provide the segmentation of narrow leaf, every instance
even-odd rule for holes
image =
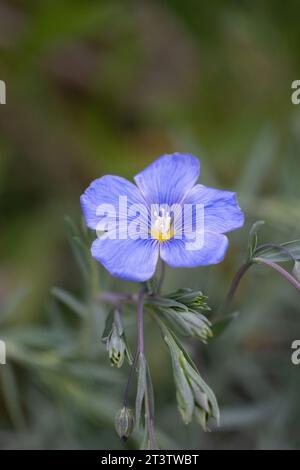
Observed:
[[[85,305],[75,298],[72,294],[68,292],[63,289],[55,287],[51,291],[53,296],[59,300],[80,317],[84,317],[86,313],[86,309]]]
[[[230,314],[219,320],[214,323],[211,328],[213,334],[213,338],[216,338],[222,334],[227,328],[231,323],[234,320],[239,316],[239,312],[235,312],[231,314]]]
[[[265,249],[261,251],[259,251],[259,257],[267,259],[274,262],[284,262],[289,261],[292,259],[291,258],[288,254],[281,251],[275,248],[271,247]],[[296,260],[300,260],[300,239],[280,244],[283,248],[287,249]]]
[[[257,234],[262,225],[266,224],[265,223],[264,221],[260,220],[256,222],[252,225],[252,226],[249,233],[248,246],[248,255],[249,259],[252,259],[254,253],[257,247],[258,238]]]
[[[144,400],[146,389],[146,384],[147,378],[146,376],[147,372],[147,368],[146,361],[143,355],[141,353],[139,356],[138,367],[138,371],[137,392],[136,399],[135,414],[135,418],[136,426],[138,429],[140,420],[143,402]]]

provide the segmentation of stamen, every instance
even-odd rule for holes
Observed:
[[[171,230],[171,225],[172,219],[169,212],[164,208],[160,208],[159,212],[155,211],[154,212],[155,221],[151,230],[151,235],[155,238],[156,238],[160,241],[164,241],[170,239],[173,235],[172,228]]]

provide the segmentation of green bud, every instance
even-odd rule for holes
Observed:
[[[207,296],[200,291],[194,291],[189,288],[183,288],[168,296],[171,298],[184,305],[189,309],[198,311],[203,310],[210,310],[210,308],[207,304]]]
[[[212,337],[212,333],[210,327],[210,323],[207,318],[200,314],[196,312],[192,312],[182,312],[177,314],[184,322],[187,330],[190,336],[195,336],[199,338],[204,342],[205,342]]]
[[[111,365],[120,368],[123,364],[125,355],[130,365],[132,362],[132,358],[129,346],[127,342],[124,330],[122,324],[121,317],[119,309],[114,310],[107,316],[105,328],[102,337],[102,341],[106,343],[106,347],[109,354]]]
[[[134,415],[133,410],[129,409],[131,408],[124,407],[122,409],[118,411],[115,417],[115,427],[117,432],[119,436],[122,440],[126,441],[132,432],[134,427]]]
[[[176,331],[185,336],[193,336],[201,339],[205,344],[213,335],[211,329],[211,323],[205,316],[200,313],[195,311],[181,310],[177,310],[169,308],[162,308],[160,311],[171,325],[175,327]]]
[[[107,350],[109,354],[111,365],[120,368],[123,364],[125,356],[126,349],[126,345],[123,338],[119,333],[117,328],[115,324],[113,324],[111,332],[107,340]]]
[[[195,406],[194,416],[196,421],[200,424],[204,431],[210,431],[210,430],[207,426],[207,424],[209,416],[203,409],[196,407]]]

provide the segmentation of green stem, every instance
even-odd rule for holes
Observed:
[[[150,450],[154,450],[155,448],[155,441],[154,432],[153,417],[151,411],[151,409],[149,399],[149,394],[147,389],[146,387],[145,398],[145,399],[146,423],[148,431],[150,444]]]
[[[123,403],[124,407],[127,407],[128,403],[129,393],[131,385],[133,378],[133,374],[136,369],[136,367],[138,356],[138,349],[135,353],[133,361],[130,367],[128,378],[124,394],[124,398]]]
[[[252,264],[253,263],[249,262],[242,265],[237,272],[234,277],[229,290],[226,301],[226,304],[229,304],[232,300],[238,287],[241,280]]]
[[[138,298],[137,313],[137,334],[138,344],[137,348],[138,350],[138,354],[144,355],[144,321],[143,317],[144,311],[144,305],[145,291],[144,287],[142,287],[139,292]]]
[[[272,268],[278,272],[280,274],[294,287],[299,291],[300,291],[300,283],[288,272],[279,265],[276,263],[271,261],[264,258],[258,258],[260,257],[256,258],[253,258],[253,262],[264,264]]]
[[[161,260],[161,270],[159,279],[158,284],[158,293],[160,293],[165,276],[165,264],[163,260]]]

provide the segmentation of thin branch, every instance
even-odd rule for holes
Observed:
[[[106,291],[101,291],[103,292],[98,293],[96,297],[97,300],[106,302],[111,303],[117,305],[124,302],[125,303],[136,303],[137,301],[137,296],[134,294],[127,294],[123,293]]]
[[[138,296],[137,317],[137,336],[138,340],[137,353],[137,357],[140,355],[144,356],[144,309],[145,291],[144,287],[140,289]],[[154,430],[153,423],[153,417],[151,411],[151,405],[149,399],[149,394],[146,389],[144,398],[145,402],[145,419],[148,432],[149,436],[150,446],[150,450],[154,450],[155,448]]]
[[[144,355],[144,320],[143,322],[144,305],[145,291],[144,287],[142,287],[139,292],[138,296],[137,315],[137,336],[138,344],[137,348],[138,350],[138,354],[140,354]]]
[[[161,270],[159,279],[158,284],[158,293],[160,293],[165,276],[165,264],[163,260],[161,260]]]
[[[149,396],[148,392],[146,389],[145,401],[146,415],[145,417],[149,436],[150,446],[150,450],[155,450],[155,442],[154,431],[153,418],[150,407]]]
[[[292,285],[299,291],[300,291],[300,283],[288,272],[279,265],[276,263],[271,261],[264,258],[258,258],[260,257],[256,258],[253,258],[253,262],[261,263],[267,265],[271,267],[279,273]]]
[[[220,310],[223,311],[221,310],[226,310],[232,301],[238,286],[239,286],[241,280],[252,264],[252,262],[246,262],[248,263],[243,264],[236,273],[233,279],[224,304],[223,309]]]

